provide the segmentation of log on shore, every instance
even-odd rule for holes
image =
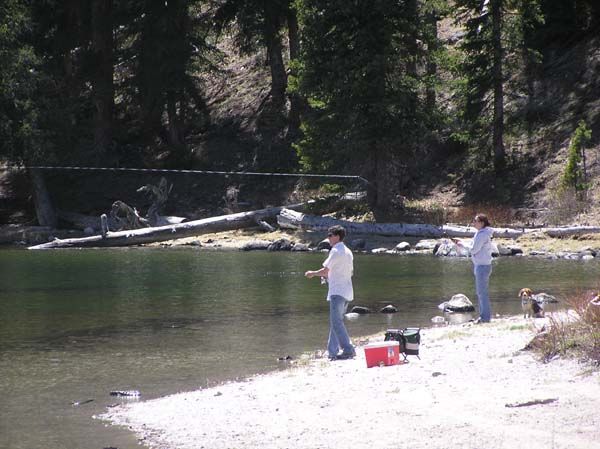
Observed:
[[[105,237],[98,235],[88,237],[57,240],[29,247],[29,249],[43,249],[85,247],[106,247],[129,246],[158,242],[212,233],[257,226],[257,220],[262,220],[269,217],[275,217],[284,207],[272,207],[253,211],[245,212],[214,217],[171,225],[113,232],[108,232]],[[299,204],[286,207],[299,208],[305,206],[305,204]]]
[[[340,225],[344,227],[349,234],[373,234],[387,236],[411,236],[442,237],[443,232],[439,226],[423,224],[422,225],[389,223],[361,223],[305,214],[284,208],[277,217],[278,224],[281,228],[320,231],[325,232],[330,227],[336,225]]]
[[[88,228],[97,232],[101,230],[101,220],[99,216],[92,216],[78,213],[58,210],[58,215],[59,219],[69,224],[74,229],[84,230]],[[186,217],[168,216],[158,216],[157,220],[158,220],[157,226],[161,226],[181,223],[185,221]],[[111,227],[116,226],[114,220],[109,220],[109,224]]]
[[[454,237],[473,237],[477,229],[473,227],[454,225],[445,225],[390,223],[360,223],[306,214],[292,210],[283,209],[277,217],[278,224],[281,228],[320,231],[324,232],[332,225],[343,225],[348,233],[363,234],[370,234],[386,236],[423,237],[431,238]],[[494,231],[493,236],[497,238],[517,238],[529,233],[541,232],[551,237],[561,237],[592,233],[600,233],[600,227],[582,226],[543,228],[501,228],[492,226]]]
[[[548,228],[542,229],[542,232],[551,237],[559,238],[562,237],[567,237],[575,235],[592,234],[596,233],[600,233],[600,227],[594,226],[570,226],[568,227],[562,227]]]

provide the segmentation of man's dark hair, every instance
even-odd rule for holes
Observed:
[[[339,237],[340,241],[343,241],[346,234],[345,228],[339,225],[333,225],[335,226],[331,226],[328,230],[328,236],[330,235],[334,235]]]

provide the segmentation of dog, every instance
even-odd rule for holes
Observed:
[[[524,288],[519,291],[519,296],[521,300],[522,309],[524,314],[524,318],[530,317],[531,318],[539,318],[544,317],[544,311],[541,305],[537,301],[534,297],[532,290],[528,288]]]

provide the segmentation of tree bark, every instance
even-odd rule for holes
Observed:
[[[267,53],[271,76],[271,98],[275,106],[280,107],[285,104],[285,94],[287,87],[287,76],[284,63],[283,58],[278,12],[277,8],[266,5],[265,8],[265,28],[264,33],[267,49]]]
[[[505,165],[505,150],[503,140],[504,123],[503,112],[503,60],[502,31],[502,4],[503,0],[490,0],[492,23],[493,68],[493,91],[494,95],[493,136],[494,165],[497,172],[501,172]]]
[[[57,218],[43,175],[39,169],[31,169],[29,171],[32,183],[34,205],[39,226],[45,226],[55,228],[57,225]]]
[[[164,64],[161,60],[159,51],[164,49],[163,36],[158,29],[164,20],[165,11],[164,2],[145,2],[144,14],[141,20],[140,47],[138,69],[136,75],[139,92],[141,111],[141,119],[144,129],[144,134],[149,140],[153,139],[162,128],[162,116],[164,109],[164,86],[162,76],[164,69]]]
[[[112,133],[114,102],[113,63],[113,36],[112,13],[112,0],[95,0],[91,2],[92,8],[91,15],[93,59],[95,63],[94,78],[92,87],[95,108],[94,125],[94,144],[98,159],[102,159],[108,152],[112,141]]]
[[[289,54],[290,61],[297,61],[300,57],[300,39],[298,21],[295,8],[289,7],[287,16],[288,32]],[[301,121],[302,101],[300,97],[297,93],[290,93],[290,108],[288,116],[289,126],[289,130],[288,134],[292,140],[298,135]],[[296,76],[296,72],[292,70],[291,75]]]
[[[436,11],[429,11],[425,18],[425,25],[427,29],[428,42],[426,70],[428,80],[426,90],[426,107],[428,111],[433,111],[436,103],[436,93],[434,80],[437,75],[436,52],[438,48],[437,15]]]

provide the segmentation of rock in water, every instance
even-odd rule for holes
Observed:
[[[545,293],[541,293],[533,294],[532,297],[538,304],[540,304],[557,303],[558,302],[557,298],[552,295]]]
[[[395,306],[390,304],[391,305],[387,305],[380,310],[380,313],[395,313],[398,311],[396,307]]]
[[[448,301],[440,304],[438,307],[446,312],[471,312],[475,310],[473,304],[466,295],[462,294],[456,294]]]
[[[112,396],[135,397],[138,397],[142,394],[137,390],[114,390],[116,391],[111,391],[110,394]]]
[[[351,309],[351,313],[363,314],[367,314],[372,312],[371,311],[369,308],[362,306],[355,306]]]

